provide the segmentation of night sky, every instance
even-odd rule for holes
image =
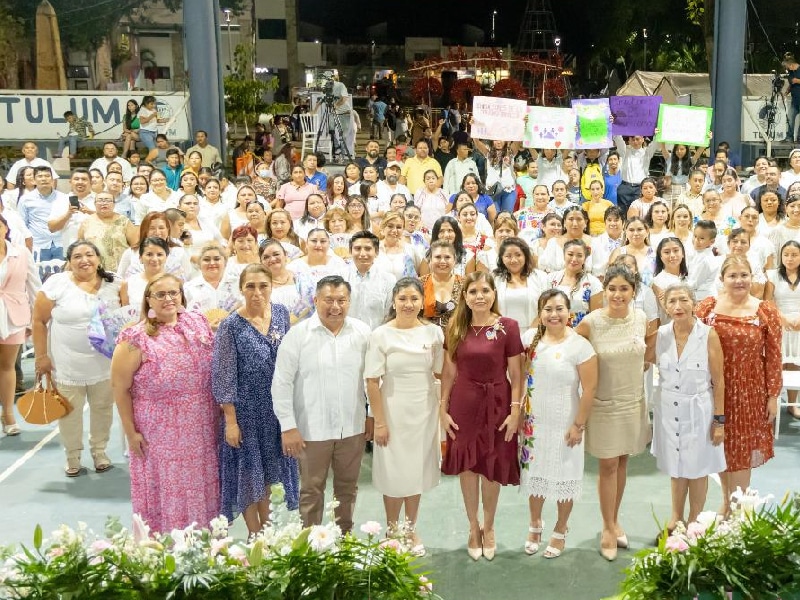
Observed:
[[[516,44],[527,0],[494,0],[487,3],[474,0],[405,0],[385,2],[380,0],[299,0],[301,20],[325,27],[327,35],[333,38],[340,34],[343,41],[364,41],[366,37],[365,28],[384,21],[390,22],[390,35],[400,40],[405,36],[458,37],[463,23],[479,27],[489,33],[491,26],[491,14],[494,9],[498,11],[495,26],[498,45]],[[552,3],[557,17],[557,1]]]

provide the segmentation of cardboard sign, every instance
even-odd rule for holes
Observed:
[[[523,139],[525,125],[524,120],[528,104],[523,100],[477,96],[473,100],[473,120],[471,134],[473,138],[493,140],[512,141],[518,141]]]
[[[612,135],[631,136],[637,135],[644,136],[653,136],[657,124],[659,111],[662,100],[662,96],[614,96],[609,99],[610,110],[613,116]]]
[[[577,118],[577,131],[575,147],[579,149],[602,149],[611,147],[613,143],[611,133],[611,114],[607,97],[600,99],[576,99],[571,102]]]
[[[532,106],[528,106],[528,116],[523,139],[523,147],[549,149],[575,148],[575,139],[576,115],[572,108],[563,108]]]
[[[658,120],[658,127],[659,131],[655,141],[670,144],[682,144],[690,146],[708,146],[708,135],[711,128],[713,108],[704,107],[685,106],[662,104],[659,111]]]

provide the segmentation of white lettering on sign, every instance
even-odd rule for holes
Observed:
[[[56,139],[67,134],[68,127],[62,114],[69,110],[77,116],[85,119],[93,125],[98,139],[116,139],[121,136],[123,119],[128,100],[133,99],[140,103],[145,94],[139,91],[128,95],[115,92],[53,91],[38,91],[0,90],[0,138],[11,140],[35,140]],[[166,119],[167,123],[158,130],[173,141],[191,139],[188,118],[188,94],[157,95],[157,108],[159,119]]]

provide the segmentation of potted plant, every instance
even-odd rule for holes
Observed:
[[[248,541],[237,541],[229,536],[228,523],[224,517],[215,518],[208,530],[192,526],[165,534],[152,535],[146,524],[136,515],[130,532],[116,520],[109,521],[104,538],[96,536],[82,523],[75,529],[63,525],[48,538],[43,538],[41,527],[36,528],[32,550],[24,546],[6,548],[0,555],[0,598],[92,600],[158,599],[217,600],[233,598],[249,600],[317,598],[332,599],[368,598],[394,600],[432,600],[437,598],[425,573],[420,572],[403,538],[380,538],[381,526],[373,521],[361,526],[366,538],[343,534],[333,522],[334,502],[328,505],[328,523],[303,529],[297,514],[286,511],[281,486],[274,486],[271,500],[274,521]]]
[[[702,512],[697,521],[686,526],[680,523],[671,534],[662,536],[657,547],[639,551],[626,571],[626,576],[616,600],[670,600],[722,598],[787,599],[800,598],[800,497],[787,494],[778,506],[767,505],[771,497],[760,497],[757,491],[748,489],[744,492],[738,490],[731,497],[731,514],[725,519],[713,512]]]

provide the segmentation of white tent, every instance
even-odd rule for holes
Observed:
[[[771,152],[771,142],[784,138],[786,127],[786,101],[780,96],[772,106],[769,102],[772,92],[773,74],[743,74],[742,105],[742,141],[760,143],[769,141],[768,151]],[[649,95],[663,96],[663,103],[712,107],[709,75],[704,73],[684,73],[635,71],[615,93],[620,96]],[[774,112],[774,125],[767,136],[769,122],[766,116],[771,105]]]
[[[709,75],[705,73],[684,73],[635,71],[617,91],[616,95],[624,96],[641,95],[661,95],[665,103],[672,104],[682,104],[700,106],[711,106],[711,92]],[[773,74],[744,74],[743,79],[743,85],[742,96],[769,98],[772,90]]]

